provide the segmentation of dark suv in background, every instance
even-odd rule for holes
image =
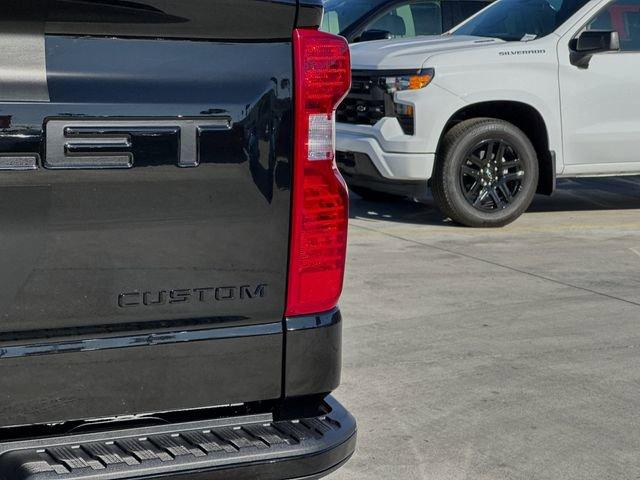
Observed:
[[[324,0],[325,13],[321,29],[327,32],[343,35],[350,43],[391,38],[405,38],[423,35],[439,35],[455,26],[489,4],[493,0]]]

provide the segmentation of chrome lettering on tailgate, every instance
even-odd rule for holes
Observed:
[[[46,122],[46,152],[44,167],[51,169],[94,169],[131,168],[135,166],[135,151],[132,139],[136,137],[159,138],[163,136],[176,136],[178,147],[174,161],[179,167],[197,167],[200,162],[200,141],[203,133],[212,130],[228,130],[231,126],[231,119],[221,118],[192,119],[186,118],[171,119],[101,120],[52,119]]]

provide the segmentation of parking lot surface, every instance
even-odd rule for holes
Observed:
[[[554,198],[538,196],[529,212],[515,223],[499,230],[472,230],[444,223],[432,203],[371,203],[352,196],[350,246],[346,287],[341,304],[345,320],[343,385],[335,394],[357,417],[359,422],[359,447],[356,455],[344,468],[331,476],[331,480],[426,479],[640,479],[640,178],[631,177],[611,179],[583,179],[562,181]]]

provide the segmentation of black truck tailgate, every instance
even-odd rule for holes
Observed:
[[[2,42],[0,84],[0,427],[197,408],[278,398],[282,391],[283,323],[289,239],[291,161],[292,79],[291,33],[296,19],[296,2],[252,0],[149,0],[119,1],[45,0],[17,3],[6,10]]]

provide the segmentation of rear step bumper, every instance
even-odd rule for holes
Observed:
[[[232,480],[251,479],[272,480],[321,478],[346,462],[354,452],[356,439],[356,424],[354,419],[333,397],[326,397],[326,413],[318,417],[275,421],[270,414],[264,414],[197,422],[77,435],[0,444],[0,480],[148,480],[159,478],[166,480]]]

